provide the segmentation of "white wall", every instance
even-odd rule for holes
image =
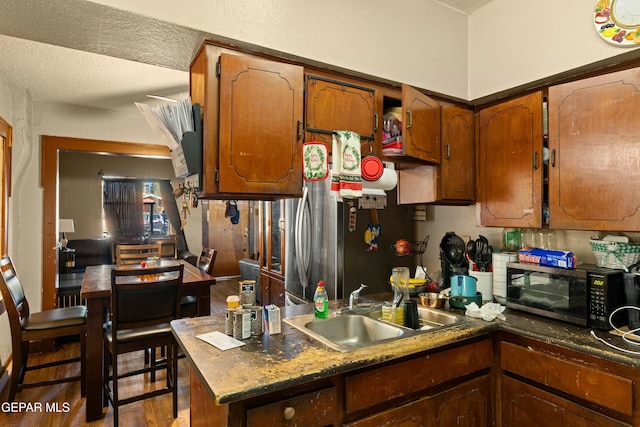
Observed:
[[[405,0],[393,2],[386,0],[327,0],[319,1],[297,0],[197,0],[188,2],[188,8],[181,2],[169,0],[98,0],[94,2],[164,20],[222,36],[404,83],[466,99],[468,92],[468,46],[467,16],[432,0]]]
[[[596,33],[593,22],[595,1],[575,0],[495,0],[475,12],[470,17],[469,70],[470,90],[469,99],[474,99],[627,52],[631,49],[613,46],[605,41]]]

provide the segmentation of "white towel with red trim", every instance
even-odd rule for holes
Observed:
[[[334,131],[332,138],[332,157],[333,161],[331,189],[333,191],[338,192],[339,196],[345,198],[358,198],[362,196],[361,160],[360,145],[360,134],[346,130],[344,131]]]

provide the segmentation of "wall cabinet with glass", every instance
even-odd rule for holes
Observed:
[[[259,202],[259,210],[260,262],[261,268],[260,275],[260,287],[261,305],[274,304],[278,306],[284,306],[284,219],[284,200],[277,201],[263,201]]]

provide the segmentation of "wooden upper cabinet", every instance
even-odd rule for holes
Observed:
[[[478,201],[480,205],[480,219],[483,226],[538,228],[542,226],[543,155],[542,92],[537,92],[483,109],[479,112],[478,159]]]
[[[315,73],[306,73],[306,120],[305,125],[307,141],[317,140],[326,143],[330,152],[332,148],[332,132],[336,130],[349,130],[360,134],[362,142],[369,141],[373,144],[376,128],[376,107],[375,103],[376,93],[375,89],[363,86],[347,80],[339,80],[335,78]]]
[[[191,65],[190,91],[193,102],[202,103],[204,120],[203,175],[201,180],[202,198],[260,198],[264,199],[300,195],[302,186],[301,158],[304,76],[303,67],[261,59],[247,55],[226,52],[220,47],[206,43]]]
[[[406,85],[402,85],[403,133],[403,155],[409,157],[429,163],[440,163],[441,146],[440,142],[441,112],[441,104],[411,86]]]
[[[445,201],[475,201],[475,135],[474,114],[471,110],[454,105],[442,104],[442,145],[441,162],[438,168],[438,199]]]
[[[550,151],[549,180],[550,228],[570,229],[640,231],[640,194],[632,188],[640,179],[640,121],[637,116],[640,109],[640,67],[551,87],[549,91],[549,147]]]

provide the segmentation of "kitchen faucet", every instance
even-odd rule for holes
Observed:
[[[367,285],[361,284],[359,288],[351,293],[349,299],[349,309],[351,310],[355,310],[358,304],[358,300],[360,292],[365,288],[367,287]]]

